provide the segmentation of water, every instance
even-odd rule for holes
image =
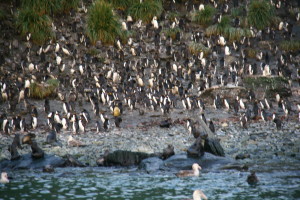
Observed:
[[[262,199],[266,200],[270,199],[300,199],[300,168],[299,162],[291,160],[290,162],[277,160],[260,163],[251,167],[255,170],[260,181],[258,185],[254,186],[250,186],[246,181],[249,172],[241,172],[234,170],[212,170],[204,169],[202,174],[198,177],[177,178],[174,174],[174,171],[165,171],[152,174],[148,174],[135,168],[57,168],[55,173],[43,173],[39,170],[30,170],[10,171],[9,174],[13,178],[9,184],[0,185],[0,200],[45,199],[49,200],[66,199],[70,200],[75,199],[89,199],[132,200],[160,200],[192,198],[193,189],[202,189],[209,199],[234,199],[239,200]]]

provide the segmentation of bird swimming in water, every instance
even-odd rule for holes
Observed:
[[[258,183],[259,181],[254,171],[253,170],[249,176],[248,174],[247,181],[249,185],[254,185]]]
[[[5,183],[3,184],[8,183],[9,183],[9,181],[8,176],[6,172],[2,172],[1,175],[0,183]]]
[[[176,174],[177,177],[187,177],[194,176],[198,176],[200,175],[200,171],[198,171],[202,169],[199,165],[198,163],[194,163],[192,166],[192,170],[182,170],[177,173]]]

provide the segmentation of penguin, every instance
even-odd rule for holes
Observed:
[[[87,122],[86,121],[84,117],[82,116],[84,115],[81,115],[79,121],[78,122],[79,130],[84,133],[85,131]]]
[[[214,124],[212,120],[210,120],[209,123],[209,128],[213,134],[214,132],[215,134],[215,128]]]
[[[103,127],[105,131],[108,131],[110,128],[110,122],[108,118],[106,117],[104,118],[105,120],[103,124]]]
[[[118,117],[114,117],[115,122],[115,126],[118,128],[120,128],[120,125],[122,121],[122,119],[119,115]]]
[[[73,121],[72,124],[72,128],[73,134],[77,134],[79,130],[78,120],[77,119]]]
[[[282,128],[282,121],[275,115],[277,114],[273,114],[273,122],[275,123],[277,130],[281,130]]]
[[[61,121],[62,127],[64,130],[68,130],[69,125],[68,118],[65,116],[64,116]]]
[[[44,110],[47,115],[50,111],[50,104],[49,99],[45,99],[44,106]]]
[[[32,114],[31,117],[31,123],[32,129],[36,129],[38,124],[37,123],[37,118],[35,114]]]
[[[240,118],[240,123],[242,128],[247,129],[247,122],[248,122],[247,118],[245,114],[243,114]]]
[[[100,121],[96,121],[96,129],[97,133],[100,133],[102,129],[102,126]]]

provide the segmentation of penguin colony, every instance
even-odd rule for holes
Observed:
[[[88,131],[95,131],[99,133],[112,131],[114,127],[120,129],[124,120],[123,115],[138,110],[141,118],[144,113],[161,112],[162,116],[172,116],[173,109],[180,109],[196,113],[200,118],[207,123],[213,133],[216,129],[214,123],[211,119],[206,122],[205,114],[212,108],[219,110],[225,110],[239,118],[241,127],[246,128],[254,120],[260,120],[266,124],[271,120],[278,130],[289,120],[300,120],[300,106],[299,101],[290,101],[291,98],[283,97],[278,94],[270,98],[258,98],[255,90],[249,90],[246,96],[227,99],[218,93],[212,101],[201,96],[204,91],[215,86],[243,86],[243,77],[248,76],[282,76],[288,79],[292,88],[299,88],[300,73],[299,62],[296,58],[297,53],[284,52],[279,49],[276,43],[272,44],[269,49],[259,49],[255,59],[248,58],[245,52],[245,48],[257,48],[257,42],[266,40],[275,41],[292,39],[296,37],[292,31],[294,26],[299,20],[299,14],[294,18],[286,16],[277,28],[267,27],[261,31],[251,28],[252,37],[246,38],[230,43],[222,35],[206,37],[203,29],[189,26],[190,20],[184,17],[179,17],[172,20],[168,18],[169,11],[165,10],[159,18],[155,16],[149,24],[145,24],[141,21],[133,21],[129,15],[122,23],[122,29],[137,32],[126,43],[122,43],[117,38],[114,46],[102,46],[100,42],[93,47],[84,33],[84,18],[85,12],[69,13],[72,20],[64,21],[53,24],[57,34],[57,40],[48,42],[40,47],[32,44],[29,33],[24,43],[26,48],[16,49],[11,45],[3,48],[10,52],[10,57],[0,56],[0,84],[1,96],[0,131],[4,134],[13,134],[17,132],[33,131],[39,127],[48,127],[49,131],[46,141],[50,143],[57,141],[56,134],[68,131],[74,134],[84,134]],[[221,16],[230,13],[230,9],[246,2],[242,1],[224,1],[220,3],[215,0],[203,0],[195,4],[188,0],[185,6],[186,11],[190,12],[196,9],[202,10],[209,4],[215,7],[219,13],[214,18],[215,23],[219,23]],[[43,109],[39,103],[30,98],[30,88],[33,83],[45,85],[49,79],[58,79],[57,97],[43,99]],[[202,43],[213,51],[206,57],[201,53],[194,55],[188,49],[188,42]],[[284,1],[276,0],[272,2],[278,11],[287,10],[296,4],[294,1]],[[180,27],[175,39],[165,35],[163,29]],[[196,134],[194,124],[197,119],[188,119],[187,128],[192,134]],[[170,1],[169,10],[178,11],[178,6],[175,1]],[[235,61],[228,62],[228,56],[236,57]],[[240,26],[238,19],[234,19],[236,27]],[[62,109],[58,110],[53,109],[54,104]],[[91,53],[95,48],[100,55]]]

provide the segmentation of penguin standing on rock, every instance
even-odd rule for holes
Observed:
[[[105,131],[108,131],[110,127],[110,122],[108,118],[106,117],[105,116],[103,126]]]

